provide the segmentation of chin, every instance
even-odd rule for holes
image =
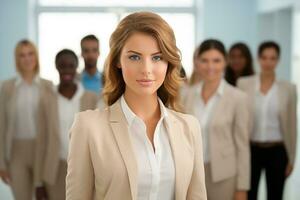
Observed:
[[[135,92],[137,95],[138,96],[144,96],[142,97],[150,96],[156,94],[157,90],[156,90],[153,88],[137,88],[135,91]]]

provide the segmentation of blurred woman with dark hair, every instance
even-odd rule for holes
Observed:
[[[251,53],[247,45],[243,43],[239,42],[241,43],[236,43],[231,47],[229,51],[228,62],[229,63],[225,71],[225,78],[227,82],[234,86],[236,85],[236,82],[239,77],[245,76],[249,76],[254,74],[253,62]]]

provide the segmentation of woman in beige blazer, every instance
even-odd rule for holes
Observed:
[[[38,136],[37,135],[38,142],[36,146],[37,157],[35,164],[38,175],[36,177],[36,183],[40,183],[36,189],[36,200],[42,200],[47,197],[51,200],[65,200],[65,180],[67,173],[68,137],[68,133],[77,112],[96,108],[98,99],[96,94],[85,91],[81,83],[76,81],[76,72],[78,65],[78,59],[75,53],[71,50],[67,49],[62,49],[56,56],[55,63],[60,79],[58,86],[54,88],[53,93],[50,93],[46,96],[44,96],[39,114],[39,118],[43,119],[40,123],[40,128]]]
[[[27,40],[22,40],[17,45],[15,51],[16,66],[18,74],[17,77],[3,82],[0,94],[0,175],[3,181],[11,186],[14,197],[17,200],[32,200],[33,196],[34,182],[34,175],[36,175],[34,167],[36,138],[39,126],[38,121],[42,121],[44,119],[37,119],[37,113],[40,108],[39,104],[42,96],[47,95],[52,89],[52,83],[38,77],[39,67],[38,54],[34,44]]]
[[[80,199],[135,200],[147,199],[182,200],[186,199],[201,200],[206,199],[203,162],[202,157],[202,148],[199,125],[196,119],[189,115],[182,114],[170,109],[176,109],[176,101],[180,81],[179,72],[181,65],[180,58],[175,42],[175,37],[171,28],[159,15],[148,12],[137,12],[129,15],[122,20],[110,38],[110,52],[106,61],[105,70],[105,76],[104,97],[109,107],[102,111],[97,110],[84,112],[78,114],[71,130],[70,148],[68,160],[68,172],[66,181],[67,199],[72,200]]]
[[[286,81],[277,80],[275,70],[279,61],[280,53],[280,48],[278,44],[272,41],[268,41],[261,44],[258,50],[258,54],[261,71],[259,75],[238,79],[238,87],[245,91],[248,95],[249,108],[251,116],[251,124],[250,128],[251,138],[251,189],[249,193],[249,199],[253,200],[257,199],[257,194],[261,171],[265,169],[267,183],[268,199],[273,200],[282,199],[285,179],[291,174],[295,161],[296,148],[297,118],[296,114],[297,110],[297,97],[296,86]]]
[[[246,94],[231,86],[223,79],[223,75],[226,64],[226,51],[223,44],[217,40],[212,39],[204,41],[198,48],[197,61],[196,67],[202,78],[201,82],[191,87],[188,92],[184,103],[186,112],[195,116],[199,119],[202,130],[205,170],[207,194],[209,200],[227,200],[240,199],[238,200],[246,199],[247,195],[246,191],[249,189],[250,178],[249,159],[248,120],[249,116],[247,111]]]

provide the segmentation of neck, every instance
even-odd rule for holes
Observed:
[[[274,71],[270,72],[261,72],[260,77],[260,78],[262,82],[269,81],[274,81],[275,80],[275,76],[276,76]]]
[[[133,93],[127,92],[127,90],[125,90],[124,97],[126,102],[132,111],[140,118],[145,122],[160,117],[160,108],[159,106],[157,94],[153,95],[146,96],[146,97],[141,95],[137,95]],[[143,99],[142,101],[140,100]]]
[[[96,66],[94,67],[89,67],[85,66],[85,70],[90,76],[95,75],[97,71],[97,67]]]
[[[209,92],[209,93],[213,92],[214,93],[217,89],[218,88],[221,81],[221,79],[217,79],[219,80],[208,81],[204,81],[203,90],[205,92]]]
[[[31,72],[23,72],[21,75],[24,81],[30,84],[32,83],[35,76],[35,74]]]
[[[72,82],[73,83],[59,83],[59,87],[58,92],[63,96],[67,98],[71,99],[75,93],[77,89],[77,87],[76,83]]]

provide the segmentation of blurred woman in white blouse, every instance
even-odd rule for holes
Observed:
[[[18,200],[32,200],[34,187],[34,177],[36,173],[34,168],[35,154],[36,138],[39,127],[39,123],[44,120],[37,118],[37,114],[40,107],[40,98],[48,93],[52,91],[52,83],[39,77],[39,63],[37,50],[33,43],[27,40],[22,40],[17,45],[15,51],[15,56],[17,73],[17,77],[11,79],[3,82],[0,94],[0,176],[4,182],[10,185],[15,199]]]
[[[161,199],[166,200],[177,200],[190,199],[205,200],[206,196],[202,150],[199,124],[194,117],[174,111],[176,107],[180,81],[179,71],[181,66],[179,51],[176,46],[174,33],[171,28],[159,15],[148,12],[139,12],[128,15],[120,22],[110,39],[110,52],[106,61],[104,95],[108,108],[102,111],[97,110],[84,112],[78,114],[71,130],[70,150],[68,159],[67,192],[66,200],[88,200],[92,199],[103,200],[142,200],[146,199],[153,200]]]
[[[198,49],[196,57],[196,71],[200,73],[202,80],[198,83],[190,88],[184,102],[186,112],[197,117],[200,123],[202,129],[203,145],[207,194],[208,200],[243,200],[247,199],[247,191],[250,185],[249,148],[250,150],[248,135],[249,114],[247,109],[246,94],[228,84],[223,78],[227,54],[224,46],[219,40],[210,39],[202,42]]]
[[[297,97],[296,86],[286,81],[278,80],[275,72],[280,56],[280,48],[278,44],[272,41],[266,41],[261,44],[258,49],[258,58],[261,70],[259,75],[238,79],[238,87],[245,91],[248,95],[249,108],[251,115],[251,168],[251,188],[249,195],[249,200],[256,200],[257,196],[259,181],[262,170],[266,171],[267,188],[268,196],[268,200],[282,200],[285,179],[291,174],[295,161],[296,148],[297,118],[296,114],[297,110]]]

